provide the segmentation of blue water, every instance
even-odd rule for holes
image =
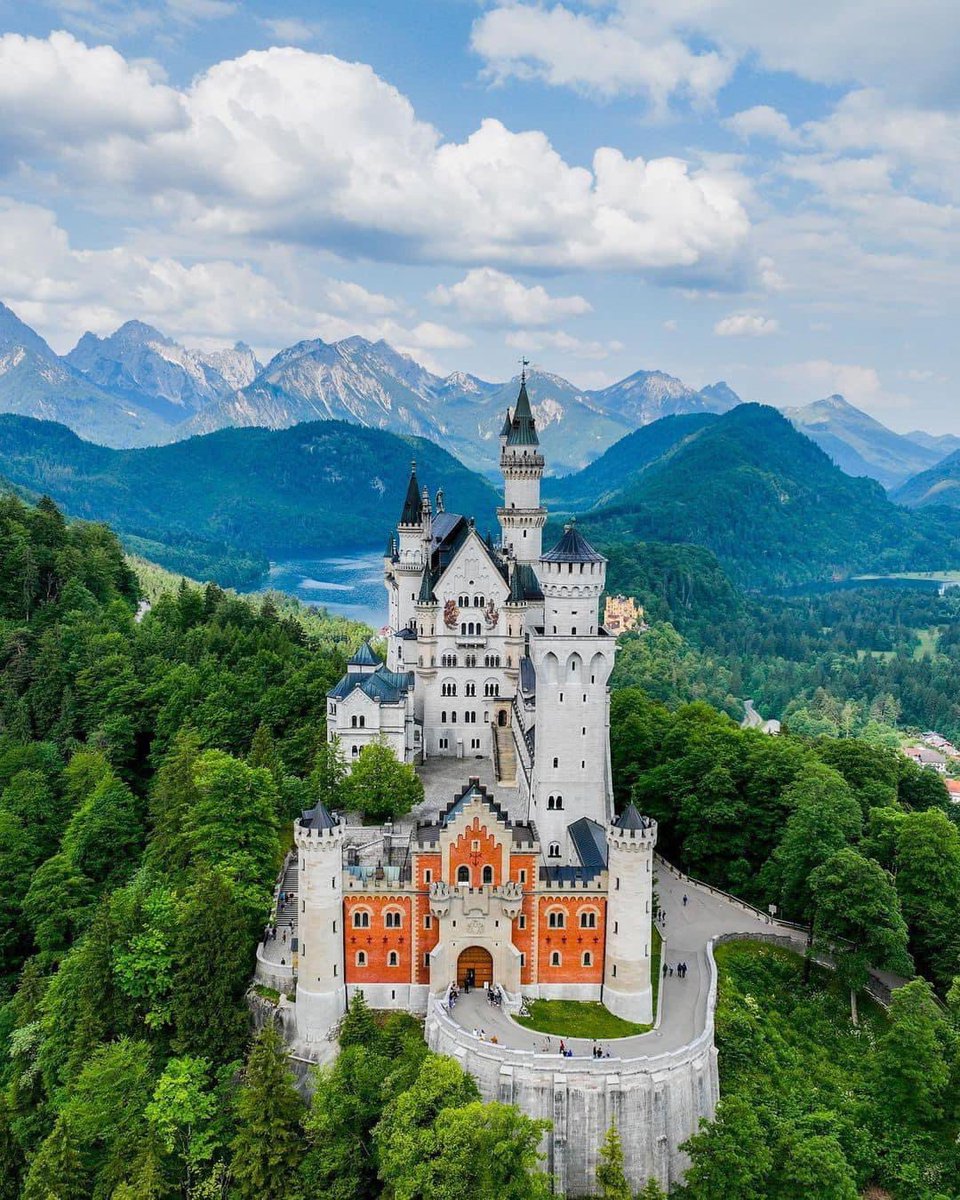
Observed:
[[[367,624],[378,630],[387,622],[387,596],[384,586],[382,553],[369,549],[329,558],[284,560],[271,566],[266,587],[295,596],[300,601]]]

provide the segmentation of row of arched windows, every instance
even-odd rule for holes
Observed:
[[[458,719],[456,711],[452,710],[448,712],[447,710],[442,710],[440,715],[441,719],[441,725],[446,725],[449,719],[450,724],[456,724]],[[465,724],[476,724],[478,720],[477,711],[468,710],[463,712],[461,721]],[[485,712],[484,717],[485,721],[489,720],[489,714]]]
[[[465,594],[459,594],[457,601],[458,607],[463,608],[471,606],[471,599],[469,595]],[[472,606],[476,608],[483,608],[485,604],[485,597],[481,594],[475,594],[472,598]]]
[[[472,875],[471,868],[466,865],[460,865],[457,869],[456,882],[459,884],[466,884],[472,887]],[[489,865],[485,865],[481,871],[480,880],[481,884],[493,884],[494,878],[493,867]]]
[[[550,957],[550,967],[560,967],[562,964],[562,956],[561,952],[556,950],[551,952]],[[589,967],[593,965],[592,951],[583,951],[581,957],[581,965],[584,967]]]
[[[548,929],[566,929],[566,911],[561,909],[550,909],[547,915]],[[597,929],[597,912],[593,909],[584,909],[579,914],[579,928],[584,929]]]
[[[400,965],[399,954],[395,949],[388,952],[387,963],[387,967],[397,967]],[[361,950],[356,952],[356,956],[355,960],[358,967],[366,967],[368,964],[368,957],[366,951]]]
[[[351,728],[365,728],[365,716],[361,715],[353,715],[351,718]]]
[[[354,909],[352,917],[352,921],[354,929],[369,929],[371,925],[371,912],[367,909]],[[388,909],[383,914],[385,928],[393,929],[402,928],[402,912],[398,909]]]
[[[556,796],[550,795],[548,797],[547,806],[548,810],[563,810],[563,799],[561,794]]]
[[[460,622],[460,635],[465,637],[470,636],[480,636],[482,632],[481,622]]]

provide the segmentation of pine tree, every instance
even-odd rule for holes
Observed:
[[[600,1151],[600,1159],[597,1169],[596,1178],[601,1200],[631,1200],[632,1193],[625,1174],[623,1149],[619,1133],[615,1125],[610,1125]]]
[[[89,1184],[78,1152],[65,1122],[61,1118],[43,1143],[32,1163],[22,1190],[22,1200],[86,1200],[90,1193]]]
[[[282,1040],[274,1028],[267,1026],[261,1031],[253,1045],[235,1103],[238,1131],[233,1141],[230,1173],[233,1185],[231,1194],[242,1200],[264,1200],[268,1198],[282,1198],[297,1169],[301,1149],[300,1126],[303,1106],[293,1084]]]
[[[379,1040],[379,1032],[371,1011],[367,1005],[362,991],[358,990],[354,995],[341,1024],[338,1041],[342,1049],[357,1045],[374,1048]]]

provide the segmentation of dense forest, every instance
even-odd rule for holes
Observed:
[[[608,583],[610,590],[631,593],[644,604],[651,630],[622,640],[613,685],[642,684],[654,697],[673,704],[701,698],[739,718],[743,713],[742,699],[750,696],[765,715],[784,719],[795,732],[860,737],[890,745],[900,742],[896,729],[935,730],[960,740],[960,699],[956,684],[960,667],[960,591],[876,586],[792,595],[751,594],[734,587],[714,556],[702,548],[648,543],[615,543],[602,547],[609,556]]]

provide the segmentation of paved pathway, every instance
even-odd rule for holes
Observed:
[[[705,1028],[709,982],[706,946],[711,937],[729,933],[786,932],[759,915],[695,883],[680,879],[660,864],[656,889],[667,919],[660,927],[666,939],[663,961],[675,969],[678,962],[687,962],[688,974],[683,980],[676,975],[662,977],[661,1025],[648,1033],[600,1043],[612,1056],[628,1058],[659,1054],[678,1049],[692,1040]],[[481,1026],[489,1039],[495,1035],[499,1044],[516,1049],[545,1052],[547,1037],[518,1025],[505,1012],[489,1005],[483,992],[462,996],[452,1012],[453,1019],[469,1032]],[[593,1041],[589,1039],[565,1039],[576,1055],[591,1057]],[[549,1051],[558,1053],[559,1039],[551,1037]]]

